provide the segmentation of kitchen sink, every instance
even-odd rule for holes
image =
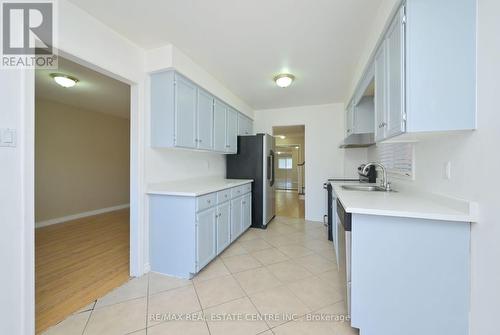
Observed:
[[[392,190],[388,191],[386,191],[383,187],[372,185],[341,185],[342,189],[346,190],[357,191],[379,192],[393,192]]]

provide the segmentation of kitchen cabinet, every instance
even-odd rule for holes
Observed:
[[[353,95],[354,107],[364,89],[363,82],[366,75],[375,66],[375,115],[374,120],[375,138],[378,142],[404,134],[415,135],[419,133],[459,130],[471,130],[476,128],[476,52],[477,7],[476,0],[457,0],[450,3],[430,0],[407,0],[396,12],[386,30],[381,36],[373,57]],[[350,121],[346,123],[346,131],[356,129],[356,109],[353,114],[347,117]],[[352,113],[348,108],[347,114]]]
[[[218,153],[232,154],[237,152],[237,137],[239,133],[248,134],[252,133],[252,121],[242,114],[174,70],[150,74],[151,83],[150,87],[151,95],[151,146],[156,148],[173,147],[220,152]]]
[[[214,97],[204,90],[198,89],[197,110],[197,135],[196,140],[197,148],[200,149],[209,150],[213,149],[213,138],[214,128],[213,124],[214,120]]]
[[[252,198],[251,193],[242,197],[241,203],[242,213],[242,230],[245,231],[251,226],[252,220]]]
[[[404,100],[404,45],[405,47],[404,38],[404,6],[399,11],[388,30],[386,40],[386,47],[387,67],[386,71],[387,77],[387,102],[384,125],[386,138],[392,137],[401,134],[405,131],[406,116]]]
[[[238,125],[238,115],[236,111],[229,107],[226,110],[226,136],[225,153],[237,153],[237,147]]]
[[[387,81],[386,62],[386,44],[384,40],[375,57],[375,92],[374,99],[375,107],[374,114],[375,120],[375,125],[374,129],[375,133],[375,141],[380,141],[386,138],[386,116],[387,94],[387,89],[386,85]]]
[[[220,190],[199,196],[180,195],[177,190],[168,195],[163,192],[149,192],[150,230],[150,270],[168,275],[185,278],[191,278],[225,249],[251,226],[251,182],[247,182],[240,185]]]
[[[187,148],[196,148],[196,124],[197,102],[197,87],[186,79],[178,75],[175,82],[175,130],[174,144],[177,146]]]
[[[220,152],[226,151],[226,106],[220,101],[216,99],[214,106],[214,150]]]
[[[241,234],[244,230],[243,231],[242,201],[242,197],[238,197],[238,198],[231,200],[231,242],[235,241]]]
[[[352,101],[348,106],[346,112],[346,136],[348,136],[354,133],[354,105]]]
[[[216,225],[218,220],[216,208],[211,208],[196,214],[196,269],[198,270],[202,268],[212,260],[217,254],[216,237],[217,227]]]
[[[217,206],[217,254],[220,254],[231,242],[231,204],[228,200],[226,202]]]
[[[238,135],[242,136],[247,135],[252,135],[253,133],[253,124],[252,120],[240,113],[238,115]]]

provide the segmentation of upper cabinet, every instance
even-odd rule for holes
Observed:
[[[253,135],[253,123],[251,119],[240,113],[238,116],[238,135],[242,136],[247,135]]]
[[[214,151],[222,153],[237,153],[237,138],[240,128],[239,121],[243,120],[241,127],[245,133],[252,131],[252,120],[221,101],[188,79],[173,70],[151,74],[151,146],[156,147],[176,147],[192,149]]]
[[[356,107],[365,88],[363,84],[367,73],[373,71],[374,89],[374,127],[375,141],[381,141],[401,134],[438,131],[461,130],[476,129],[476,0],[458,0],[449,2],[430,0],[406,0],[397,11],[381,38],[373,57],[346,111],[347,124],[346,131],[357,128]],[[349,125],[352,117],[353,125]]]

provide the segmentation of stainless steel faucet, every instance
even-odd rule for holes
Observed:
[[[388,181],[386,168],[380,163],[375,162],[371,162],[371,163],[366,164],[363,170],[364,175],[365,174],[367,173],[370,166],[372,166],[379,167],[382,171],[383,175],[383,179],[381,181],[381,187],[386,191],[390,191],[391,189],[390,182]]]

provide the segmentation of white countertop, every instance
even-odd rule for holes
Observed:
[[[354,182],[330,182],[334,190],[345,209],[348,213],[404,217],[438,220],[468,222],[478,222],[478,211],[476,203],[415,190],[408,188],[399,188],[395,187],[396,192],[373,192],[346,190],[342,188],[342,185],[351,184]],[[360,184],[358,181],[353,184]]]
[[[190,196],[194,197],[203,195],[239,186],[253,182],[251,179],[233,179],[211,178],[196,178],[198,179],[193,179],[173,181],[158,183],[153,183],[148,186],[147,194],[179,196]]]

